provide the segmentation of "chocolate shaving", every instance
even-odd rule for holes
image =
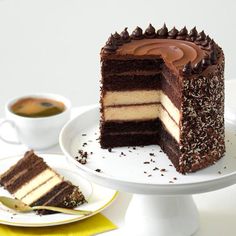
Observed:
[[[85,165],[87,162],[88,161],[84,158],[80,159],[77,161],[81,164]]]

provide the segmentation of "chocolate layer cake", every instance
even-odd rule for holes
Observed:
[[[16,164],[0,176],[0,184],[14,196],[14,197],[31,206],[41,205],[54,206],[69,208],[73,208],[84,203],[86,201],[83,195],[80,191],[79,188],[68,181],[65,181],[63,177],[50,168],[43,160],[43,159],[35,155],[33,151],[28,151],[23,158],[19,160]],[[39,214],[47,214],[52,212],[44,210],[40,210]]]
[[[127,28],[122,32],[111,35],[106,44],[101,51],[101,71],[102,75],[101,100],[101,120],[100,124],[101,134],[100,144],[102,148],[122,146],[158,144],[163,149],[178,171],[182,173],[193,172],[213,164],[222,157],[225,151],[224,134],[224,57],[223,50],[208,36],[202,31],[198,33],[195,26],[189,33],[185,27],[179,31],[174,27],[169,32],[165,24],[161,29],[157,30],[151,25],[144,31],[138,27],[129,35]]]

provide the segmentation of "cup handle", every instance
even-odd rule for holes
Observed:
[[[6,138],[0,133],[0,140],[1,140],[7,143],[16,145],[20,145],[21,143],[19,140],[19,139],[16,127],[14,122],[10,120],[6,120],[6,119],[0,122],[0,128],[6,124],[8,124],[6,123],[10,124],[15,131],[17,136],[18,141],[13,141]]]

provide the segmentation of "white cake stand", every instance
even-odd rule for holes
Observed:
[[[212,166],[192,174],[184,175],[178,174],[166,156],[157,145],[141,147],[130,147],[114,148],[111,152],[100,148],[98,139],[99,135],[99,108],[94,108],[80,115],[68,123],[63,129],[60,136],[60,143],[62,150],[70,162],[77,166],[78,171],[86,178],[96,183],[116,190],[134,193],[126,214],[126,231],[133,230],[126,235],[165,236],[187,236],[191,235],[198,230],[199,226],[198,212],[191,194],[206,192],[216,190],[236,183],[236,125],[232,123],[226,123],[226,138],[227,152],[225,157]],[[84,166],[77,161],[78,150],[88,151],[87,163]]]

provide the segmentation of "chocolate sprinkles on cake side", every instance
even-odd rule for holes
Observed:
[[[110,148],[120,146],[129,146],[158,144],[167,155],[179,173],[193,172],[213,164],[222,157],[225,151],[224,134],[224,57],[223,50],[203,31],[198,33],[196,27],[189,31],[185,28],[179,30],[174,27],[169,31],[165,24],[161,29],[157,30],[150,24],[145,31],[138,27],[130,35],[126,28],[118,38],[118,33],[110,37],[101,51],[101,102],[100,142],[102,148]]]

